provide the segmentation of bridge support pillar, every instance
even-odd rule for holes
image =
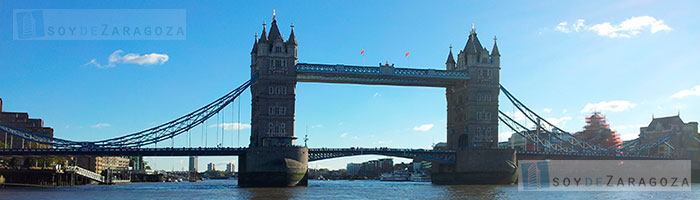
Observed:
[[[238,184],[242,187],[277,187],[300,186],[308,186],[308,180],[307,172],[308,164],[308,148],[304,147],[253,147],[248,149],[244,155],[239,156],[239,177]]]
[[[517,177],[516,158],[515,151],[511,149],[465,149],[456,151],[456,159],[454,164],[443,164],[433,163],[432,174],[432,183],[442,185],[486,184],[511,184],[515,182]]]

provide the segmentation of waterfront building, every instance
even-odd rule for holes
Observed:
[[[115,170],[128,170],[131,159],[128,157],[99,156],[77,156],[73,158],[78,166],[89,170],[99,174],[104,170],[110,169]]]
[[[25,131],[39,134],[50,137],[53,137],[54,130],[52,128],[43,126],[43,120],[41,119],[29,118],[28,113],[16,112],[3,112],[3,102],[0,97],[0,123],[18,129]],[[21,138],[12,136],[4,132],[0,134],[0,148],[51,148],[51,146],[40,144],[33,142],[27,141]]]
[[[377,168],[378,168],[380,174],[383,173],[391,173],[394,169],[393,159],[389,158],[385,158],[383,159],[379,159],[377,164],[378,164]]]
[[[210,163],[208,164],[207,165],[207,171],[216,171],[215,166],[215,164],[214,163]]]
[[[356,176],[359,175],[359,171],[362,165],[361,163],[348,163],[346,166],[346,170],[348,175],[352,176]]]
[[[698,137],[698,122],[691,122],[685,123],[680,117],[680,115],[666,117],[656,118],[652,116],[652,120],[647,127],[641,127],[639,136],[642,144],[653,141],[670,134],[676,134],[669,141],[657,147],[650,149],[643,153],[654,155],[681,157],[700,157],[700,147]]]

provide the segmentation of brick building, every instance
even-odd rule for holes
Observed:
[[[43,127],[43,119],[37,119],[29,118],[28,113],[16,112],[4,112],[2,99],[0,99],[0,124],[6,125],[15,128],[25,131],[40,134],[46,136],[53,137],[53,129],[49,127]],[[51,148],[47,145],[43,145],[33,142],[27,141],[21,138],[12,136],[4,132],[0,134],[0,148]]]

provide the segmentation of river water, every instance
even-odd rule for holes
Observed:
[[[120,185],[94,185],[71,187],[21,189],[17,188],[0,188],[0,199],[10,199],[14,200],[29,199],[68,199],[72,200],[93,199],[112,199],[116,200],[139,199],[171,199],[175,200],[214,199],[558,199],[607,199],[611,200],[624,199],[700,199],[700,184],[694,184],[690,192],[534,192],[518,191],[517,186],[443,186],[433,185],[428,182],[386,182],[361,180],[355,181],[326,181],[310,180],[308,187],[283,188],[237,188],[235,179],[229,180],[210,180],[193,183],[188,182],[174,183],[135,183]]]

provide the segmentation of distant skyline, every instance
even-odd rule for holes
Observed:
[[[623,140],[636,139],[640,127],[648,125],[652,118],[680,114],[684,121],[700,121],[700,57],[700,19],[694,11],[700,10],[700,3],[693,1],[577,1],[443,2],[399,1],[285,2],[175,1],[161,2],[25,1],[0,1],[0,97],[4,102],[4,111],[28,112],[32,118],[43,118],[46,126],[54,128],[55,137],[73,140],[95,140],[115,137],[149,128],[186,114],[212,101],[249,79],[250,53],[255,33],[261,33],[264,20],[269,24],[275,8],[280,31],[286,39],[293,24],[299,47],[299,62],[364,65],[373,66],[386,62],[400,67],[444,69],[450,44],[455,55],[463,48],[473,23],[482,45],[490,51],[496,36],[501,56],[501,84],[527,105],[565,130],[575,132],[582,130],[586,116],[596,111],[606,115],[612,129],[621,134]],[[446,141],[446,111],[445,90],[438,88],[299,83],[297,87],[295,127],[296,143],[302,145],[308,132],[308,147],[369,147],[429,148],[436,143]],[[135,9],[184,9],[186,13],[186,39],[180,40],[13,40],[13,9]],[[212,118],[205,126],[192,129],[192,146],[202,146],[202,132],[207,131],[207,144],[214,147],[217,132],[224,131],[224,146],[247,146],[250,133],[250,92],[241,95],[240,124],[238,118],[238,101],[221,112],[225,122]],[[147,161],[158,170],[187,169],[188,157],[147,157]],[[384,156],[356,156],[308,163],[310,167],[344,168],[347,162],[361,162]],[[222,164],[232,161],[238,166],[237,157],[199,157],[199,170],[206,169],[206,163]],[[500,109],[512,114],[515,110],[501,94]],[[500,125],[499,141],[505,141],[513,132]],[[175,145],[188,146],[187,135],[174,138]],[[524,123],[525,118],[516,113],[514,117]],[[158,145],[170,146],[170,141]]]

